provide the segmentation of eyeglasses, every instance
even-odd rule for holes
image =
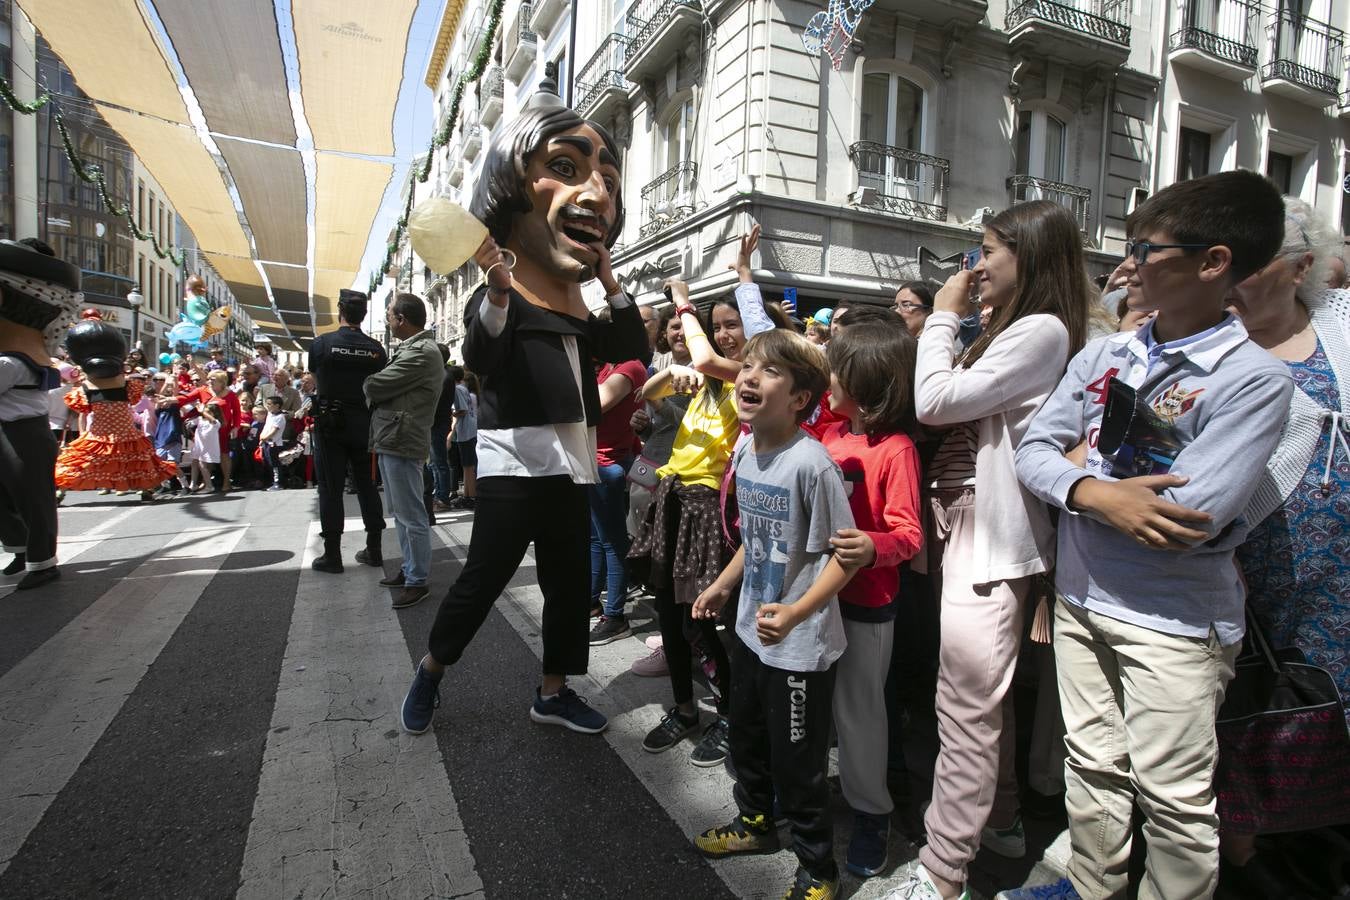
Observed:
[[[1127,241],[1125,247],[1127,258],[1132,257],[1138,266],[1146,265],[1149,255],[1153,252],[1168,249],[1178,249],[1191,250],[1206,249],[1212,245],[1208,244],[1188,243],[1158,244],[1147,241]]]
[[[899,305],[900,310],[907,313],[922,310],[930,310],[934,308],[930,305],[921,304],[908,301],[902,301]]]

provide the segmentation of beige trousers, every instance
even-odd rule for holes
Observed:
[[[1136,795],[1146,817],[1147,869],[1139,900],[1206,900],[1214,895],[1218,870],[1218,820],[1212,782],[1217,755],[1215,721],[1240,645],[1221,647],[1213,631],[1208,639],[1170,635],[1121,621],[1059,601],[1055,617],[1055,644],[1059,689],[1066,730],[1066,799],[1072,850],[1068,876],[1085,900],[1126,896],[1131,837],[1131,804]]]
[[[946,539],[943,549],[939,665],[936,705],[940,748],[935,767],[932,801],[924,817],[928,840],[919,857],[927,870],[947,880],[964,883],[968,864],[978,852],[981,832],[993,813],[998,825],[1008,825],[1017,810],[1017,786],[1014,767],[1014,728],[1010,690],[1021,641],[1024,603],[1030,584],[1030,578],[976,585],[965,579],[963,562],[974,556],[974,491],[938,491],[933,498],[936,537]]]

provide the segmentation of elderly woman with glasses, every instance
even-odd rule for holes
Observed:
[[[1257,523],[1236,555],[1248,588],[1247,604],[1275,648],[1298,647],[1310,663],[1328,670],[1336,682],[1350,724],[1350,638],[1345,627],[1350,618],[1350,561],[1346,556],[1345,535],[1350,532],[1350,291],[1326,289],[1332,257],[1341,251],[1342,237],[1304,202],[1287,196],[1285,242],[1274,260],[1235,288],[1228,299],[1254,342],[1285,362],[1296,383],[1286,429],[1268,464],[1266,477],[1247,510],[1247,519]],[[1283,877],[1255,851],[1254,836],[1224,817],[1220,803],[1226,878],[1243,881],[1262,892]]]

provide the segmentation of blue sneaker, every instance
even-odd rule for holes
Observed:
[[[435,709],[439,704],[439,690],[440,676],[433,676],[427,673],[419,660],[413,681],[401,707],[400,720],[402,728],[410,734],[424,734],[431,726]]]
[[[596,734],[604,731],[608,723],[607,718],[601,713],[593,708],[570,688],[564,685],[555,697],[544,699],[537,687],[536,698],[530,710],[530,717],[535,723],[559,725],[581,733]]]
[[[878,815],[855,812],[852,833],[847,849],[845,865],[847,870],[863,878],[869,878],[879,874],[886,867],[887,857],[887,845],[889,833],[889,817],[885,815]]]
[[[1007,890],[997,894],[995,900],[1083,900],[1068,878],[1063,878],[1051,884],[1026,887]]]

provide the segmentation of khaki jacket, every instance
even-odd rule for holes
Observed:
[[[430,331],[424,330],[402,341],[394,351],[385,367],[364,380],[363,391],[371,409],[370,444],[373,452],[424,460],[428,457],[431,424],[442,387],[444,363]]]

